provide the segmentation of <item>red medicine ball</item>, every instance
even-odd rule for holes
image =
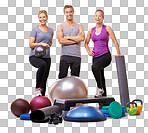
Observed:
[[[38,97],[34,97],[31,101],[30,103],[31,109],[31,111],[35,110],[46,107],[51,106],[51,102],[50,101],[47,97],[43,96],[36,96]]]

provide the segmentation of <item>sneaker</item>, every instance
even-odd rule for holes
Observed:
[[[40,88],[35,88],[35,96],[42,96],[41,91],[43,90]]]
[[[102,96],[104,92],[104,90],[100,88],[96,88],[96,95],[93,97],[97,98]]]

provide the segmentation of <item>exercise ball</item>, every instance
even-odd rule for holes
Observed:
[[[13,103],[12,101],[11,107],[11,111],[15,116],[19,117],[20,115],[29,113],[30,109],[30,104],[28,103],[29,102],[24,99],[20,98],[18,99],[16,99]]]
[[[47,55],[47,48],[43,46],[39,45],[40,46],[35,47],[34,52],[35,56],[38,57],[43,57]]]
[[[51,99],[53,103],[55,99],[66,99],[81,98],[85,98],[89,95],[88,94],[86,86],[82,80],[78,77],[74,76],[69,76],[71,77],[66,77],[62,79],[56,81],[51,87],[49,93],[50,99],[51,97]]]
[[[106,118],[104,114],[98,109],[94,108],[96,107],[88,106],[79,106],[72,109],[73,110],[68,111],[64,117],[65,122],[66,121],[79,122],[93,122],[102,121],[106,120]]]
[[[51,102],[50,101],[47,97],[43,96],[36,96],[38,97],[34,97],[31,101],[30,103],[31,111],[35,110],[46,107],[51,106]]]

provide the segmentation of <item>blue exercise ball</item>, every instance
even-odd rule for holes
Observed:
[[[94,108],[96,107],[88,106],[79,106],[72,109],[73,110],[68,111],[64,117],[65,122],[66,121],[79,122],[93,122],[102,121],[106,120],[106,118],[104,114],[98,109]]]

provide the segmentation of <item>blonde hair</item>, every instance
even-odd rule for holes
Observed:
[[[48,19],[48,15],[46,10],[40,10],[38,13],[38,18],[40,14],[43,13],[45,14]]]
[[[73,6],[69,5],[65,5],[63,10],[65,13],[65,9],[68,8],[72,8],[73,10],[74,12],[74,10]]]

